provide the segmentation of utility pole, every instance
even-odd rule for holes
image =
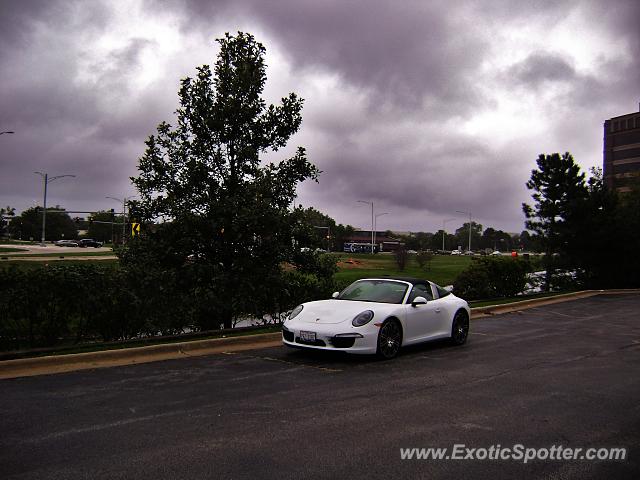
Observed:
[[[369,201],[358,200],[357,202],[361,203],[370,204],[371,206],[371,253],[374,254],[374,203],[373,201],[369,202]]]
[[[376,240],[377,232],[377,218],[384,215],[388,214],[390,212],[386,212],[378,214],[375,215],[374,228],[374,237],[373,241],[374,243],[378,240]]]
[[[41,241],[41,246],[46,246],[45,239],[46,220],[47,202],[47,189],[48,183],[64,177],[75,177],[75,175],[62,175],[56,176],[49,178],[47,173],[37,172],[33,173],[40,175],[43,179],[43,197],[44,195],[43,204],[42,226]],[[5,133],[13,133],[11,132],[2,132]]]
[[[110,196],[106,196],[105,198],[114,200],[118,202],[122,203],[122,220],[123,224],[122,229],[122,237],[121,242],[123,247],[125,243],[126,227],[126,203],[132,198],[136,197],[138,195],[131,195],[133,196],[125,197],[122,199]]]

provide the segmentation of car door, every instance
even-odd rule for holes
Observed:
[[[442,324],[442,318],[443,313],[439,305],[434,302],[431,287],[427,284],[414,284],[405,304],[405,325],[404,340],[403,344],[409,344],[423,341],[440,334],[440,328]],[[427,299],[427,303],[413,306],[412,301],[417,297],[423,297]]]

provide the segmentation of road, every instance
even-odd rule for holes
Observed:
[[[3,253],[3,256],[9,256],[19,254],[51,254],[54,256],[61,254],[65,254],[82,252],[97,253],[112,252],[112,247],[101,247],[97,248],[91,247],[87,248],[73,247],[62,247],[51,244],[47,244],[46,246],[37,245],[15,244],[0,244],[0,247],[12,248],[21,250],[22,251],[9,252]]]
[[[395,361],[381,362],[367,358],[307,353],[282,347],[64,374],[0,381],[0,470],[4,479],[23,478],[134,478],[138,479],[179,478],[528,478],[553,479],[640,478],[640,295],[610,295],[593,297],[474,321],[468,344],[455,348],[441,342],[405,350]],[[527,447],[627,447],[627,461],[533,461],[525,465],[518,461],[462,460],[400,460],[401,447],[453,447],[455,443],[476,449],[521,444]]]
[[[82,261],[111,260],[118,258],[114,255],[103,255],[107,252],[113,252],[111,247],[88,248],[70,247],[61,247],[51,244],[45,246],[35,245],[9,244],[7,245],[0,245],[0,247],[4,247],[20,249],[20,251],[0,253],[0,256],[11,261],[28,261],[35,262],[58,261],[69,260]],[[100,256],[93,256],[89,254],[95,254]],[[43,254],[51,254],[47,257]]]

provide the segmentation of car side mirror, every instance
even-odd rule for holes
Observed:
[[[332,298],[337,298],[339,296],[339,292],[335,291],[337,292],[335,292],[332,294]]]
[[[449,292],[449,293],[453,292],[454,286],[452,285],[448,285],[444,287],[443,287],[445,291]]]
[[[414,299],[411,304],[413,308],[419,305],[422,305],[427,303],[427,301],[425,297],[417,296],[419,297],[414,298]]]

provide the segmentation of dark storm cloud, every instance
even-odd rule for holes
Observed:
[[[154,47],[153,42],[144,39],[134,38],[103,56],[88,54],[80,39],[99,35],[110,26],[110,13],[104,5],[92,1],[90,8],[85,2],[14,2],[14,9],[5,2],[3,6],[12,12],[11,21],[16,28],[13,36],[5,29],[2,34],[8,40],[0,50],[0,95],[2,107],[0,114],[0,130],[14,130],[16,134],[1,136],[0,159],[2,163],[0,187],[4,203],[8,202],[21,210],[41,201],[41,184],[34,171],[47,172],[51,175],[76,174],[77,178],[57,181],[50,189],[51,203],[78,210],[104,209],[110,201],[104,199],[105,194],[120,196],[132,191],[127,177],[135,173],[135,157],[142,151],[144,139],[167,113],[164,86],[151,85],[135,97],[135,104],[128,101],[133,98],[131,86],[143,50]]]
[[[289,0],[274,2],[265,2],[258,0],[209,2],[201,0],[189,0],[173,5],[185,6],[184,29],[193,28],[194,23],[204,29],[211,19],[226,15],[254,18],[275,40],[293,63],[294,69],[319,67],[338,74],[347,82],[362,89],[373,90],[371,101],[373,106],[396,106],[406,111],[426,103],[432,107],[434,116],[455,112],[462,113],[484,101],[477,93],[472,74],[482,60],[485,52],[485,39],[474,34],[475,30],[459,12],[471,11],[460,2],[452,2],[453,7],[445,9],[436,3],[417,1],[390,2],[352,1],[311,1]]]
[[[509,69],[508,76],[512,78],[517,82],[523,84],[528,87],[537,88],[546,82],[572,81],[576,75],[575,70],[566,59],[558,55],[550,54],[543,52],[535,52],[527,57],[525,60],[513,66]]]
[[[141,19],[159,15],[170,18],[191,45],[202,43],[212,56],[202,62],[184,45],[166,62],[160,75],[142,83],[145,56],[164,51],[143,28],[128,32],[125,40],[101,53],[85,49],[83,44],[117,28],[115,10],[130,7],[130,2],[15,1],[0,2],[0,130],[15,130],[17,135],[0,137],[0,201],[24,208],[40,197],[40,187],[33,170],[78,174],[78,178],[52,186],[52,201],[70,207],[105,208],[104,195],[120,196],[131,193],[128,177],[133,174],[146,137],[177,108],[178,78],[193,74],[197,65],[214,61],[212,39],[241,28],[255,33],[268,49],[284,57],[292,79],[275,78],[269,70],[269,82],[291,85],[306,98],[303,128],[293,141],[308,147],[310,159],[323,171],[319,184],[305,183],[301,189],[301,201],[332,214],[337,220],[368,228],[366,208],[355,200],[375,200],[377,211],[391,211],[383,222],[397,229],[434,229],[458,210],[470,211],[487,226],[517,230],[522,228],[521,202],[529,197],[524,185],[539,152],[572,150],[578,160],[601,156],[602,123],[606,118],[635,110],[640,94],[640,36],[637,25],[640,3],[634,0],[610,2],[507,1],[473,2],[378,1],[226,0],[144,1]],[[569,45],[548,49],[543,39],[548,32],[581,15],[586,19],[579,32],[605,32],[614,44],[590,70],[581,68]],[[533,97],[536,111],[515,114],[536,116],[535,133],[509,130],[508,119],[487,128],[465,130],[465,122],[477,114],[499,110],[503,102]],[[498,43],[505,29],[531,31],[533,47],[514,56],[508,36]],[[331,87],[309,86],[331,77]],[[504,55],[514,61],[493,66]],[[277,97],[289,92],[276,90]]]

